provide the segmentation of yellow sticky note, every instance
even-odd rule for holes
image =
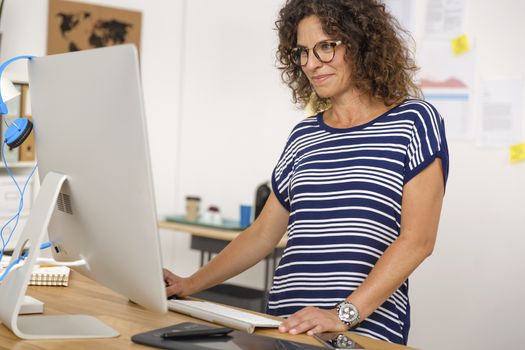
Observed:
[[[525,160],[525,143],[521,143],[519,144],[515,144],[510,146],[510,154],[509,152],[510,158],[510,162],[514,164],[515,163]]]
[[[465,53],[469,51],[470,49],[470,45],[468,36],[465,34],[462,35],[457,37],[453,39],[452,40],[451,44],[452,48],[452,51],[454,55],[460,55]]]

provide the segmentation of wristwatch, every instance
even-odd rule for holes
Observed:
[[[355,305],[345,300],[335,305],[335,307],[338,316],[341,321],[346,325],[349,330],[356,326],[360,323],[359,311],[357,309]]]

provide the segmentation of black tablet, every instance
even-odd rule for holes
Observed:
[[[171,326],[142,333],[132,336],[131,340],[136,343],[164,349],[191,350],[251,350],[255,349],[260,350],[295,350],[299,349],[314,350],[319,350],[320,347],[284,340],[237,331],[234,331],[224,336],[205,336],[201,338],[169,339],[165,339],[162,335],[168,332],[185,331],[206,330],[213,329],[213,327],[187,322]]]

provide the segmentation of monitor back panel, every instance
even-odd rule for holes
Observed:
[[[31,98],[39,173],[41,180],[50,171],[66,174],[68,179],[61,192],[49,229],[49,237],[57,246],[54,252],[56,260],[87,259],[88,265],[79,271],[147,308],[166,312],[166,306],[161,267],[161,260],[150,158],[137,52],[132,44],[37,58],[29,62],[29,71]]]

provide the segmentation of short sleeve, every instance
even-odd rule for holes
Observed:
[[[289,135],[282,153],[273,171],[271,179],[272,189],[278,200],[289,213],[291,210],[291,201],[290,184],[295,169],[298,150],[305,146],[305,140],[318,133],[322,132],[319,128],[318,118],[322,117],[322,111],[316,115],[308,117],[300,122],[294,127]]]
[[[286,145],[273,171],[271,179],[272,190],[279,201],[287,211],[290,211],[290,206],[289,183],[292,173],[294,161],[293,153],[291,147],[291,137],[289,137],[287,141]]]
[[[421,100],[414,109],[415,114],[411,137],[407,150],[407,155],[405,163],[405,169],[404,184],[409,181],[429,165],[437,158],[441,159],[442,163],[444,183],[446,184],[448,176],[449,166],[449,160],[448,147],[446,138],[444,120],[435,108],[429,103]]]

